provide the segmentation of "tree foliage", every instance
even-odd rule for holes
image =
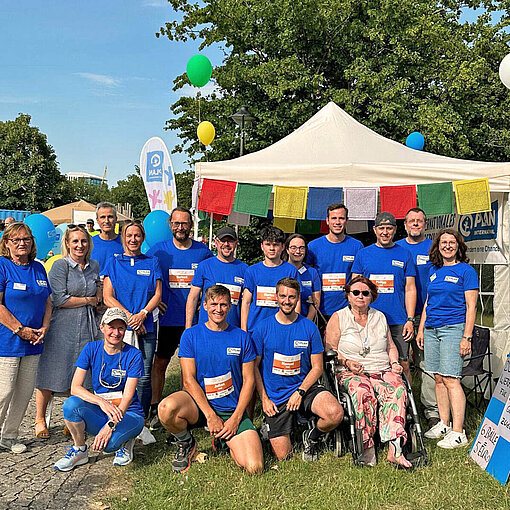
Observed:
[[[59,205],[60,196],[65,183],[65,179],[58,170],[58,166],[53,148],[47,142],[46,136],[36,127],[30,125],[31,117],[25,114],[21,114],[14,120],[10,120],[0,123],[0,207],[8,209],[31,210],[47,210],[55,205]]]

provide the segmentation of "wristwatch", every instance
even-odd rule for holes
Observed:
[[[24,326],[20,324],[20,326],[19,326],[14,330],[12,330],[15,335],[16,333],[16,335],[21,332],[21,331],[24,327]]]
[[[109,426],[112,431],[112,433],[115,429],[116,425],[114,421],[112,420],[110,420],[107,422],[108,428]]]
[[[407,317],[406,321],[408,321],[414,324],[415,324],[415,318],[413,317]]]
[[[301,388],[299,388],[295,391],[297,391],[301,397],[304,397],[306,393],[306,391]]]
[[[470,342],[472,341],[472,337],[463,336],[462,338],[468,340],[466,341]]]

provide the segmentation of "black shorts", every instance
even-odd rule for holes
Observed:
[[[297,413],[306,418],[310,418],[314,416],[311,410],[312,404],[313,401],[318,394],[324,391],[328,391],[325,387],[320,384],[316,383],[311,386],[302,399],[302,401],[298,411],[287,411],[286,406],[288,401],[281,403],[278,407],[278,413],[272,417],[268,416],[264,413],[264,418],[268,428],[268,435],[269,439],[291,434],[292,430],[295,428],[297,420]]]
[[[185,329],[185,326],[159,326],[158,342],[157,344],[156,355],[158,358],[170,360],[174,354],[179,345],[181,336]]]
[[[409,358],[410,342],[406,342],[403,337],[403,331],[404,325],[390,325],[389,327],[392,338],[397,348],[400,360],[404,361],[408,361]]]

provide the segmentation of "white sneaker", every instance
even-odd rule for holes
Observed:
[[[54,469],[57,470],[66,472],[71,470],[75,467],[88,463],[88,454],[87,447],[85,447],[85,450],[77,449],[76,450],[72,445],[65,456],[57,461],[54,466]]]
[[[146,426],[144,426],[137,438],[138,439],[142,441],[143,445],[147,445],[151,444],[156,443],[156,439]]]
[[[441,420],[437,424],[432,427],[426,432],[424,433],[424,437],[431,439],[438,439],[446,435],[452,430],[450,426],[446,424]]]
[[[27,450],[27,446],[25,444],[21,443],[16,439],[12,439],[2,438],[0,441],[0,447],[1,447],[12,452],[13,453],[18,454],[23,453]]]
[[[130,439],[118,450],[116,451],[115,456],[113,463],[114,466],[124,466],[132,462],[134,455],[133,451],[134,447],[135,439]]]
[[[464,429],[461,433],[451,430],[442,440],[437,443],[437,447],[438,446],[442,448],[451,449],[463,446],[469,443],[468,442]]]

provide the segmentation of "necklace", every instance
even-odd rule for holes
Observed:
[[[31,263],[29,262],[24,263],[18,262],[17,262],[13,259],[11,259],[13,263],[19,266],[27,266]]]

